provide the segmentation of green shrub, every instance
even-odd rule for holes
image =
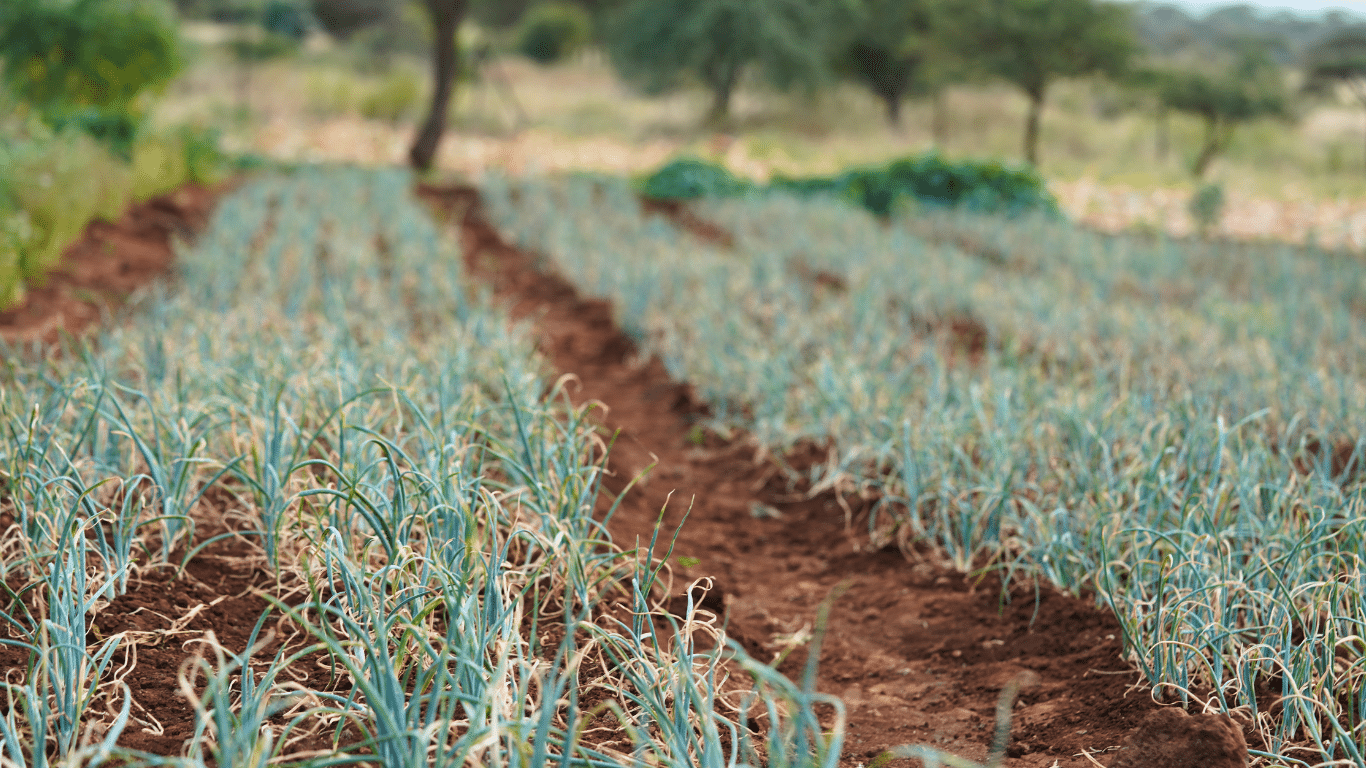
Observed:
[[[307,11],[297,3],[286,0],[269,0],[262,9],[261,24],[265,31],[270,35],[301,41],[309,32],[309,20]]]
[[[1215,183],[1203,185],[1195,192],[1188,203],[1188,211],[1202,236],[1207,235],[1218,223],[1222,217],[1225,201],[1224,191],[1222,185]]]
[[[880,167],[852,169],[834,177],[806,179],[774,179],[771,188],[803,195],[829,194],[845,198],[880,216],[887,216],[899,202],[906,200],[984,212],[1018,212],[1026,210],[1058,211],[1056,202],[1048,192],[1041,176],[1034,169],[1010,167],[998,161],[972,161],[950,162],[937,153],[930,153],[902,159]]]
[[[0,75],[14,94],[27,103],[54,129],[81,128],[126,154],[145,104],[145,95],[169,83],[181,64],[178,34],[172,10],[160,0],[6,0],[0,7]]]
[[[647,178],[643,183],[641,191],[645,196],[658,199],[691,199],[703,197],[726,197],[741,194],[748,188],[748,184],[737,178],[722,166],[696,158],[680,158],[672,161]]]
[[[90,219],[118,217],[130,199],[143,199],[178,187],[186,182],[213,183],[247,164],[227,157],[220,151],[216,132],[190,128],[141,136],[132,146],[127,162],[81,131],[27,133],[0,127],[0,310],[22,298],[24,283],[40,284],[44,274],[57,264],[64,249],[81,235]]]
[[[0,259],[5,265],[0,271],[18,280],[37,282],[57,263],[64,247],[79,237],[89,219],[100,217],[111,218],[119,214],[126,203],[132,186],[131,168],[93,139],[79,132],[70,131],[62,134],[31,139],[9,137],[0,147],[0,166],[6,170],[0,178],[0,190],[10,214]],[[12,281],[9,285],[0,284],[0,292],[12,299],[19,289]]]
[[[1028,168],[1015,168],[996,161],[978,162],[949,162],[935,152],[895,161],[884,166],[851,169],[832,177],[791,178],[775,177],[766,189],[802,196],[826,195],[846,199],[879,216],[888,216],[898,203],[906,200],[984,212],[1058,211],[1057,205],[1037,172]],[[679,199],[734,196],[750,188],[721,166],[694,158],[683,158],[671,162],[646,179],[641,192],[650,197]]]
[[[131,194],[134,200],[142,200],[177,188],[186,183],[210,184],[223,180],[236,164],[222,153],[218,143],[219,137],[216,131],[191,128],[183,128],[179,130],[145,136],[138,141],[133,150],[131,164]]]
[[[525,16],[518,33],[516,47],[521,54],[542,65],[549,65],[562,60],[584,46],[591,39],[593,28],[592,19],[582,7],[568,2],[547,2],[536,6]]]

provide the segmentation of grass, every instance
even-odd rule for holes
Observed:
[[[591,177],[521,180],[492,176],[484,184],[491,214],[517,243],[542,253],[589,292],[612,299],[622,325],[713,405],[718,432],[741,426],[776,454],[808,441],[833,446],[829,461],[810,470],[810,488],[868,500],[873,511],[863,520],[872,546],[925,541],[943,549],[963,571],[995,570],[1007,578],[1038,575],[1068,590],[1092,592],[1120,618],[1131,659],[1160,699],[1205,703],[1253,723],[1262,760],[1304,766],[1326,760],[1366,761],[1366,664],[1358,638],[1363,621],[1363,461],[1366,450],[1362,289],[1366,272],[1354,256],[1275,245],[1258,246],[1099,235],[1056,220],[987,218],[933,209],[908,210],[885,225],[847,205],[772,195],[699,205],[700,214],[736,235],[734,251],[710,247],[657,218],[645,218],[627,181]]]
[[[395,765],[730,766],[752,762],[761,751],[794,766],[834,766],[842,734],[821,729],[812,707],[830,701],[733,649],[701,651],[691,638],[721,634],[717,617],[691,609],[679,620],[661,612],[662,552],[614,547],[593,515],[605,449],[588,414],[557,395],[525,329],[512,326],[462,274],[459,254],[409,194],[406,173],[309,169],[251,181],[221,203],[210,229],[182,254],[179,280],[143,295],[130,319],[59,353],[6,349],[0,403],[0,480],[9,527],[3,532],[8,644],[29,659],[3,681],[9,704],[0,720],[0,761],[9,766],[75,764],[112,757],[127,765],[333,765],[363,761]],[[222,539],[236,542],[271,578],[260,586],[272,601],[245,648],[227,648],[210,632],[189,645],[199,651],[181,670],[181,686],[198,723],[184,757],[130,753],[117,747],[120,733],[150,725],[125,683],[138,669],[128,633],[88,641],[84,627],[150,568],[184,565]],[[604,713],[618,721],[624,740],[585,734],[586,724]],[[320,655],[337,671],[332,684],[309,688],[307,671]],[[299,754],[297,744],[322,738],[326,754]],[[583,707],[581,697],[600,691],[602,706]],[[758,716],[767,735],[756,738],[748,726]]]

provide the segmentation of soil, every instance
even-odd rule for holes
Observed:
[[[1094,766],[1093,755],[1114,751],[1156,705],[1125,658],[1118,624],[1113,615],[1043,584],[1018,583],[1005,590],[995,577],[969,578],[928,551],[871,548],[855,523],[870,500],[827,493],[812,498],[746,436],[701,435],[696,422],[706,409],[687,384],[672,380],[659,359],[638,360],[634,343],[615,325],[609,303],[580,296],[566,278],[536,269],[546,261],[508,245],[481,214],[478,193],[473,188],[423,186],[419,192],[440,215],[461,226],[466,266],[509,304],[513,316],[535,318],[544,350],[560,373],[577,376],[576,401],[606,404],[605,428],[619,434],[609,460],[608,491],[627,495],[609,524],[614,540],[623,546],[648,541],[662,508],[666,534],[679,530],[672,565],[675,600],[699,579],[714,585],[704,604],[726,614],[729,634],[763,662],[773,660],[813,627],[820,602],[835,597],[820,658],[818,689],[841,697],[849,710],[844,765],[865,764],[891,746],[926,743],[975,760],[986,758],[1001,689],[1023,673],[1034,672],[1038,681],[1019,695],[1007,766]],[[722,242],[719,236],[680,211],[660,211],[694,236]],[[779,668],[799,677],[806,649],[797,646]],[[788,466],[807,467],[823,453],[814,446],[804,455],[782,457]]]
[[[658,359],[639,360],[635,346],[614,322],[610,304],[580,296],[565,278],[537,270],[538,259],[507,245],[481,214],[477,191],[463,187],[422,187],[422,196],[461,231],[469,270],[492,285],[517,317],[535,318],[544,351],[558,371],[577,375],[576,401],[606,404],[604,428],[621,432],[609,458],[608,492],[626,495],[609,527],[618,543],[647,542],[662,508],[666,533],[680,529],[672,563],[671,607],[679,606],[693,583],[711,584],[702,606],[726,616],[729,635],[764,662],[791,651],[779,669],[797,678],[820,603],[834,598],[820,657],[818,689],[842,697],[849,715],[843,765],[865,765],[889,747],[922,742],[980,761],[986,755],[1001,689],[1027,672],[1037,681],[1020,693],[1007,766],[1094,766],[1093,756],[1116,749],[1156,706],[1125,659],[1117,621],[1089,599],[1065,595],[1045,585],[1022,582],[1005,589],[995,577],[969,578],[927,550],[870,547],[858,524],[871,500],[852,495],[812,495],[747,436],[703,434],[696,423],[706,409],[687,384],[672,380]],[[207,548],[179,575],[170,569],[143,571],[111,608],[98,612],[92,631],[96,638],[122,631],[136,632],[137,667],[126,678],[137,703],[120,745],[165,755],[180,754],[193,729],[193,710],[178,688],[177,673],[205,648],[194,640],[211,631],[228,650],[239,653],[266,605],[261,593],[282,594],[262,560],[241,540],[225,539]],[[44,287],[31,290],[24,305],[0,315],[0,333],[6,338],[49,342],[98,320],[141,284],[165,273],[173,259],[172,237],[188,236],[205,222],[218,190],[192,187],[133,208],[118,223],[94,222]],[[229,520],[231,494],[209,492],[206,515]],[[817,445],[782,460],[798,470],[823,456]],[[282,627],[262,655],[299,640]],[[221,524],[203,526],[205,536],[223,531]],[[321,672],[314,686],[336,685]],[[327,748],[304,740],[296,748]]]

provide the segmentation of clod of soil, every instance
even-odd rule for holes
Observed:
[[[1245,768],[1249,761],[1248,749],[1241,731],[1231,719],[1222,714],[1192,715],[1178,709],[1166,708],[1150,713],[1110,764],[1109,768]]]

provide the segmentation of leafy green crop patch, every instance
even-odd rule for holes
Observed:
[[[733,247],[713,248],[642,212],[629,182],[586,178],[516,180],[494,176],[485,181],[487,210],[512,240],[547,256],[586,291],[612,300],[619,323],[712,405],[714,429],[744,428],[776,454],[810,443],[831,445],[830,457],[803,477],[813,491],[876,499],[862,523],[872,544],[928,542],[942,548],[965,571],[988,567],[1010,576],[1039,576],[1073,592],[1090,591],[1120,619],[1130,660],[1162,700],[1192,701],[1238,715],[1258,734],[1257,754],[1292,764],[1366,760],[1366,660],[1359,638],[1366,615],[1366,532],[1361,461],[1366,455],[1366,320],[1356,311],[1366,274],[1361,261],[1310,249],[1102,236],[1047,215],[1006,217],[929,207],[898,212],[885,222],[819,197],[768,195],[700,200],[692,212],[734,235]]]
[[[25,660],[0,683],[0,762],[21,766],[115,760],[129,765],[332,765],[363,761],[395,765],[734,765],[767,754],[771,763],[833,766],[840,752],[840,733],[825,734],[812,707],[827,700],[738,652],[712,648],[719,618],[692,610],[679,622],[661,610],[655,583],[665,563],[645,552],[616,549],[592,516],[603,464],[592,422],[552,392],[531,339],[463,280],[460,256],[410,195],[405,173],[307,169],[249,183],[221,202],[212,226],[182,257],[179,281],[142,297],[133,316],[90,342],[43,359],[6,349],[0,389],[0,469],[7,529],[3,532],[6,650]],[[270,604],[244,647],[228,647],[208,634],[192,642],[179,673],[195,718],[183,758],[121,749],[120,736],[168,724],[134,696],[127,682],[139,674],[134,637],[86,630],[150,568],[184,568],[224,529],[274,581]],[[288,651],[262,654],[271,626],[294,633]],[[614,723],[620,739],[598,739],[585,726],[604,717]],[[331,687],[307,686],[319,658],[331,666]],[[322,742],[330,748],[299,754],[297,745]]]
[[[1026,212],[1058,213],[1057,203],[1047,191],[1042,177],[1032,169],[1010,167],[998,161],[969,161],[951,162],[934,152],[893,161],[883,166],[850,169],[832,177],[793,178],[777,177],[764,186],[736,177],[722,166],[696,158],[677,158],[641,181],[641,191],[647,198],[682,200],[737,197],[749,193],[778,192],[803,197],[829,197],[853,203],[878,216],[889,216],[898,205],[907,202],[987,212],[1017,213]]]

